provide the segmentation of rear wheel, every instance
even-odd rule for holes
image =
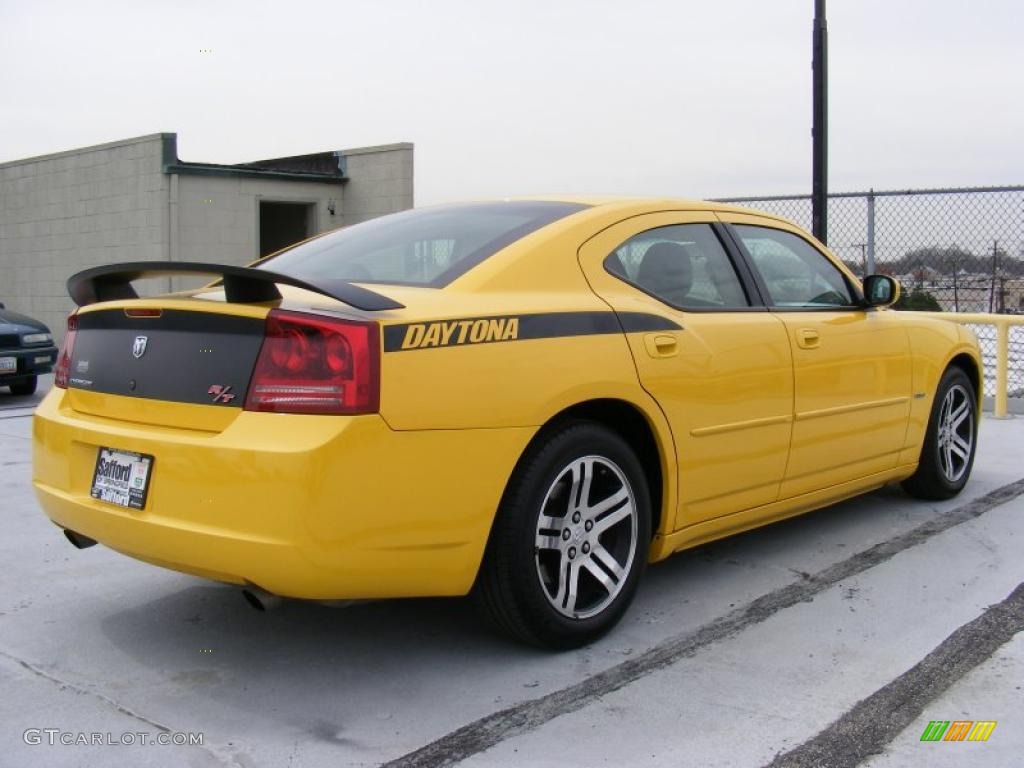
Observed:
[[[966,484],[972,468],[976,450],[978,421],[976,392],[970,379],[960,367],[948,368],[939,383],[929,420],[917,471],[902,483],[904,489],[915,497],[931,500],[948,499],[958,494]]]
[[[645,565],[650,538],[650,501],[645,476],[633,450],[619,435],[597,423],[581,422],[563,427],[524,457],[512,478],[499,510],[474,595],[487,617],[503,632],[531,644],[557,648],[577,647],[595,639],[616,624],[630,604]]]
[[[18,382],[10,384],[10,390],[13,395],[24,396],[34,394],[37,388],[37,376],[32,376]]]

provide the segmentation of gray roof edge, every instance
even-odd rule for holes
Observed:
[[[269,175],[273,172],[250,169],[243,169],[233,166],[211,163],[197,163],[181,161],[177,155],[177,132],[159,132],[35,156],[0,162],[0,168],[36,163],[52,159],[144,143],[158,141],[162,142],[163,164],[165,172],[180,173],[188,173],[195,169],[207,169],[222,173],[253,175]],[[395,143],[338,150],[332,151],[341,157],[409,150],[414,150],[413,142],[399,142]],[[339,180],[337,176],[320,176],[313,174],[287,174],[304,177],[310,180]]]
[[[176,138],[176,134],[161,132],[112,141],[83,147],[8,161],[0,163],[0,168],[10,167],[25,164],[40,162],[56,158],[75,155],[153,141],[164,141],[169,137]]]
[[[246,167],[246,165],[235,165],[181,161],[177,154],[177,134],[163,134],[163,171],[167,174],[221,176],[256,178],[266,178],[282,180],[344,183],[347,179],[341,171],[337,174],[306,173]]]
[[[388,144],[339,150],[337,151],[341,154],[347,156],[378,153],[403,150],[413,150],[415,145],[411,142],[400,142]]]
[[[163,172],[168,174],[218,176],[273,179],[292,181],[343,183],[348,181],[347,177],[332,174],[302,173],[202,163],[187,163],[179,162],[163,164]]]

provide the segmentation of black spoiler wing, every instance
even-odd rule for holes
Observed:
[[[193,262],[146,261],[96,267],[76,273],[69,278],[67,284],[68,292],[77,305],[82,306],[98,302],[139,298],[131,283],[137,279],[183,275],[216,275],[223,283],[226,301],[236,303],[254,303],[278,300],[281,296],[276,284],[288,285],[320,294],[345,303],[358,309],[373,311],[404,308],[403,304],[383,295],[343,280],[319,279],[314,283],[263,269]]]

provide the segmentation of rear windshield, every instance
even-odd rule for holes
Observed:
[[[340,279],[354,282],[396,284],[442,287],[509,244],[546,225],[587,207],[580,204],[539,201],[509,201],[451,205],[422,208],[385,216],[345,228],[287,250],[259,266],[313,282],[318,278]]]

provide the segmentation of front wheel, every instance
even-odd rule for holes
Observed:
[[[973,384],[965,372],[957,366],[946,370],[939,384],[933,404],[917,470],[913,475],[902,483],[904,489],[913,496],[929,500],[945,500],[957,495],[967,483],[975,459],[978,424],[977,395]]]
[[[557,648],[577,647],[598,638],[619,620],[631,602],[645,566],[650,538],[650,500],[645,475],[633,450],[619,435],[597,423],[581,422],[565,426],[528,452],[517,468],[501,503],[474,594],[486,616],[501,630],[515,638],[536,645]]]

